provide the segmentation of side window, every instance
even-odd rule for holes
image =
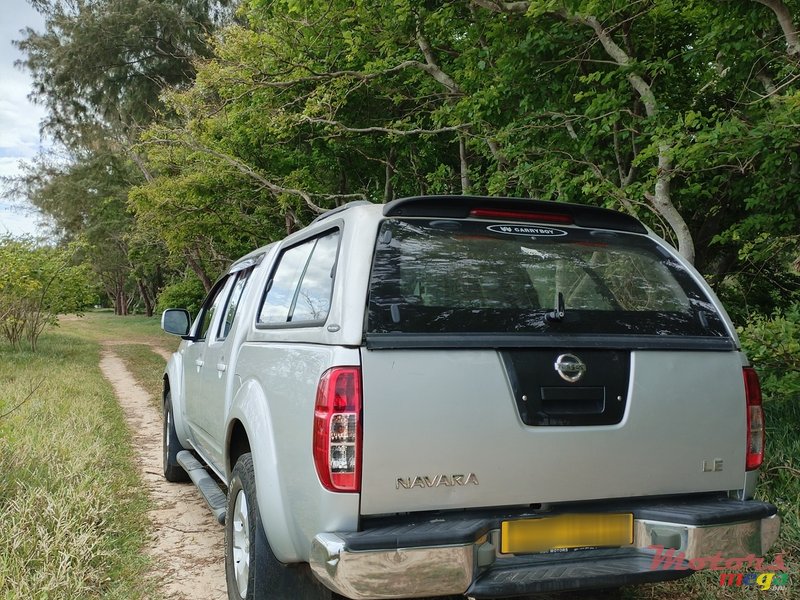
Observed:
[[[314,321],[324,321],[329,313],[335,262],[337,254],[339,239],[339,231],[318,239],[307,268],[300,285],[296,298],[295,305],[291,318],[291,322]]]
[[[338,229],[321,237],[310,240],[285,251],[279,259],[278,265],[270,283],[259,316],[259,322],[267,324],[292,323],[308,323],[324,321],[329,311],[335,265],[340,235]]]
[[[224,318],[221,320],[217,337],[218,340],[225,340],[232,327],[241,298],[252,270],[251,268],[239,272],[225,308]]]
[[[197,340],[205,339],[211,324],[218,309],[222,301],[223,295],[223,291],[226,289],[229,278],[227,277],[218,282],[204,302],[203,307],[199,316],[199,323],[196,335]]]

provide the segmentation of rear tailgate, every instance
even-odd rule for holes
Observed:
[[[364,407],[363,459],[361,511],[364,515],[426,510],[533,504],[566,501],[729,490],[742,487],[745,453],[745,408],[741,361],[738,352],[702,352],[643,350],[630,352],[630,374],[621,419],[617,424],[571,425],[556,417],[536,423],[533,415],[523,415],[516,393],[528,395],[529,404],[539,389],[525,389],[506,352],[488,349],[384,349],[362,351]],[[538,350],[533,355],[550,370],[563,349]],[[587,378],[595,370],[597,357],[578,348],[572,353],[585,361]],[[613,406],[617,401],[611,382],[607,387],[605,402]],[[564,411],[586,414],[580,401]]]
[[[373,259],[366,330],[366,348],[362,350],[363,404],[362,513],[366,515],[426,510],[521,505],[593,499],[733,490],[743,487],[746,444],[745,396],[741,359],[728,321],[711,291],[674,253],[620,216],[602,214],[602,223],[588,227],[581,212],[530,214],[545,225],[498,221],[503,215],[524,220],[529,213],[473,209],[470,218],[388,218],[381,223]],[[562,210],[555,204],[539,203],[542,210]]]

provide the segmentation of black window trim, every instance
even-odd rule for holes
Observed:
[[[255,328],[259,330],[294,329],[321,327],[327,322],[330,310],[326,314],[325,318],[311,321],[294,322],[290,321],[273,323],[261,323],[260,316],[268,293],[272,285],[273,280],[285,252],[303,244],[313,241],[314,243],[295,290],[290,309],[290,316],[293,312],[297,296],[299,292],[299,288],[319,239],[335,231],[339,231],[339,238],[332,272],[331,295],[332,300],[338,269],[338,263],[342,245],[344,225],[341,220],[324,229],[316,231],[300,239],[294,240],[290,244],[280,248],[274,261],[270,268],[269,275],[264,286],[255,316]]]

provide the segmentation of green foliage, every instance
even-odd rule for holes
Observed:
[[[46,17],[44,31],[25,30],[23,39],[15,42],[26,57],[19,63],[29,70],[34,81],[33,98],[48,109],[42,128],[62,144],[66,156],[40,157],[28,165],[28,173],[17,184],[17,191],[52,219],[54,234],[62,241],[80,239],[86,242],[83,253],[87,263],[91,264],[117,314],[124,314],[140,305],[151,315],[158,290],[170,272],[165,265],[163,244],[152,244],[153,236],[134,230],[134,221],[127,208],[128,189],[149,178],[148,167],[130,147],[141,128],[159,118],[168,119],[160,97],[167,88],[184,86],[195,77],[195,59],[210,56],[209,37],[218,24],[230,18],[229,0],[93,0],[85,3],[68,0],[31,0],[32,5]],[[147,260],[142,260],[144,244],[147,248]]]
[[[73,312],[78,313],[96,299],[92,291],[92,280],[87,265],[72,265],[72,259],[75,253],[75,248],[62,249],[37,245],[31,240],[0,239],[0,332],[15,348],[19,348],[22,338],[27,339],[32,349],[36,350],[37,340],[46,327],[57,324],[57,314]]]
[[[206,286],[237,255],[298,229],[322,211],[356,198],[378,201],[426,193],[484,193],[526,196],[607,206],[633,213],[674,244],[694,243],[697,267],[732,305],[737,322],[753,310],[766,314],[795,302],[798,278],[789,267],[798,254],[800,163],[796,133],[800,125],[800,64],[788,50],[775,14],[760,3],[657,0],[640,4],[578,0],[516,3],[512,12],[491,9],[499,3],[242,0],[237,20],[208,38],[197,34],[214,28],[214,3],[154,0],[102,0],[73,4],[45,0],[48,31],[21,42],[52,118],[71,127],[81,142],[70,167],[31,194],[64,231],[77,230],[90,241],[117,306],[137,294],[146,305],[165,283],[191,269]],[[154,26],[178,52],[165,57],[137,37]],[[85,136],[82,118],[96,117],[110,141]],[[90,47],[77,72],[76,55],[87,43]],[[795,17],[800,4],[786,3]]]
[[[160,312],[168,308],[184,308],[189,311],[192,316],[197,315],[206,293],[202,285],[198,279],[194,277],[188,277],[174,282],[166,286],[160,293],[158,297],[158,311]]]
[[[25,38],[15,43],[27,57],[22,61],[34,78],[34,97],[48,108],[47,128],[58,140],[84,148],[88,137],[96,135],[97,128],[123,133],[152,121],[159,107],[159,97],[165,86],[181,85],[194,78],[193,59],[208,52],[205,36],[214,26],[214,14],[228,4],[225,0],[97,0],[89,2],[73,2],[66,0],[39,0],[35,3],[46,19],[44,33],[26,29]]]
[[[745,326],[739,328],[742,346],[752,363],[759,372],[765,400],[791,400],[800,404],[800,303],[793,305],[783,312],[777,312],[771,316],[754,315]]]

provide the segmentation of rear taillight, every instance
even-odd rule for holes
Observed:
[[[746,366],[743,370],[747,409],[747,445],[746,470],[753,470],[759,468],[763,461],[765,441],[765,434],[764,415],[762,405],[762,395],[758,376],[755,370]]]
[[[517,220],[556,224],[573,224],[573,219],[570,214],[538,212],[517,210],[474,208],[470,212],[470,216],[477,218],[507,220]]]
[[[314,462],[319,479],[325,489],[337,492],[360,492],[361,468],[361,414],[362,404],[360,367],[336,367],[330,369],[323,374],[319,382],[316,399],[314,418],[313,451]]]

